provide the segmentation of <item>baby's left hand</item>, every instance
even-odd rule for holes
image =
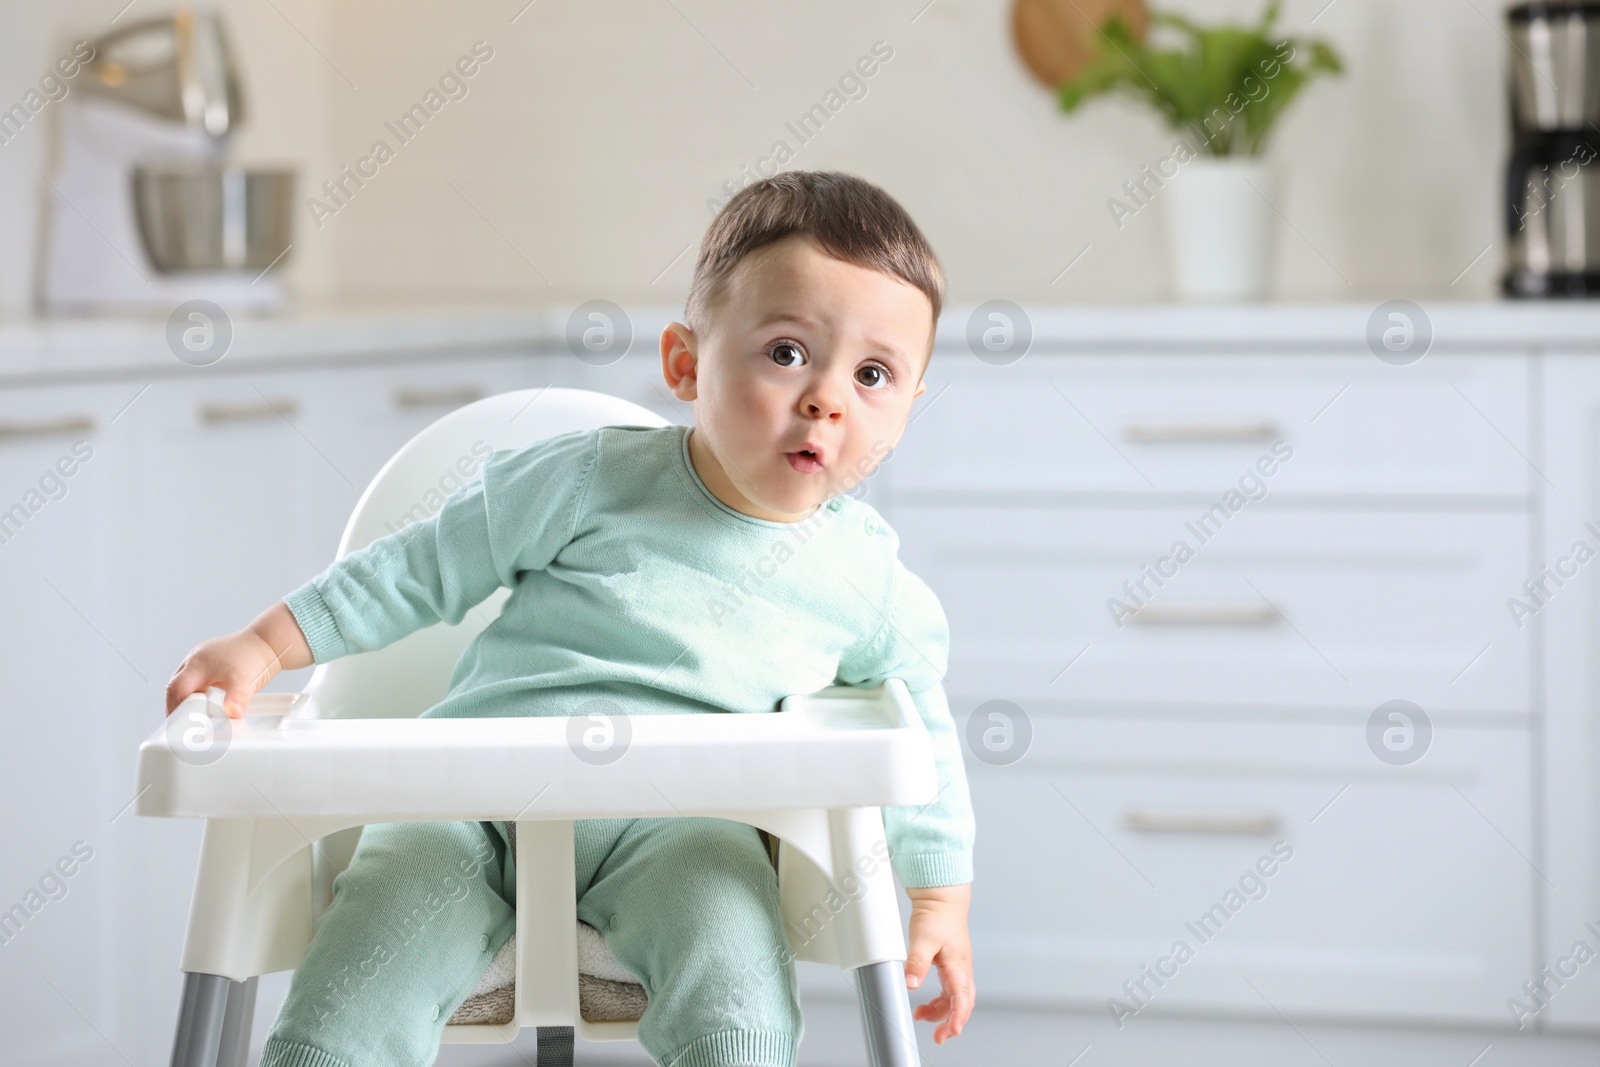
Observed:
[[[928,1021],[949,1020],[934,1030],[934,1041],[939,1044],[960,1033],[975,1004],[975,988],[972,971],[971,946],[967,923],[971,883],[959,885],[906,890],[913,906],[910,922],[908,954],[904,968],[909,989],[920,989],[924,983],[931,962],[938,967],[943,992],[931,1002],[913,1007],[913,1018]]]

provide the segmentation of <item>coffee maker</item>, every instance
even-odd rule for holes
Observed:
[[[1507,10],[1512,76],[1509,83],[1512,138],[1506,190],[1507,269],[1501,284],[1506,295],[1523,299],[1600,296],[1600,2],[1537,0]]]

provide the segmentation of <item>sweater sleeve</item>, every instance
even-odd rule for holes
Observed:
[[[882,809],[892,869],[906,889],[963,884],[972,881],[975,822],[959,739],[943,685],[948,663],[949,630],[941,605],[931,589],[895,557],[889,609],[883,625],[864,652],[841,663],[840,684],[868,687],[879,685],[890,676],[903,680],[932,740],[939,789],[934,799],[924,805],[887,806]]]
[[[324,571],[283,597],[306,638],[316,663],[384,647],[419,629],[441,622],[454,625],[498,588],[515,585],[522,571],[545,567],[572,538],[587,482],[599,448],[596,431],[574,431],[514,449],[491,452],[483,464],[481,478],[455,490],[437,504],[429,503],[439,490],[429,490],[420,503],[437,511],[334,561]]]

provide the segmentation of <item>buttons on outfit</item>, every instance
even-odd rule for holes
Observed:
[[[490,943],[489,935],[485,934],[480,936],[480,950],[487,950]]]
[[[842,506],[842,501],[836,497],[827,502],[827,506],[830,511],[839,511]]]
[[[610,929],[615,930],[618,928],[619,924],[618,917],[614,915],[609,918],[608,925]]]
[[[437,1021],[440,1017],[441,1013],[441,1009],[439,1005],[435,1004],[432,1009],[432,1020]]]

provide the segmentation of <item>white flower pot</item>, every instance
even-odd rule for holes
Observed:
[[[1176,288],[1181,299],[1199,301],[1258,301],[1266,295],[1276,212],[1277,187],[1276,172],[1272,165],[1257,158],[1199,156],[1185,163],[1163,193]]]

